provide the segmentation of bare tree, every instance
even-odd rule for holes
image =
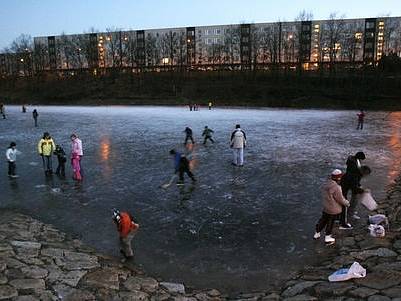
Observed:
[[[34,47],[33,54],[34,67],[35,71],[43,71],[47,68],[49,67],[48,54],[48,46],[42,43],[35,43]]]
[[[147,66],[156,66],[159,60],[159,56],[157,46],[157,40],[155,36],[154,36],[150,33],[148,33],[145,39],[145,52],[146,56]]]
[[[186,62],[186,56],[187,40],[185,34],[185,32],[181,32],[178,36],[176,52],[177,54],[178,66],[179,64],[181,71]]]
[[[233,25],[231,26],[225,30],[224,37],[223,46],[224,44],[223,50],[224,48],[224,62],[227,63],[227,62],[233,65],[235,60],[236,55],[239,54],[240,48],[240,27],[237,25]]]
[[[341,44],[340,42],[344,35],[345,27],[344,15],[338,17],[338,13],[331,13],[327,22],[325,22],[325,26],[323,34],[324,36],[325,44],[328,49],[330,66],[330,70],[333,71],[334,64],[341,49]]]
[[[296,24],[295,26],[295,30],[288,39],[290,51],[291,53],[290,58],[291,56],[291,61],[301,63],[301,57],[302,53],[301,48],[302,41],[304,38],[302,35],[302,24],[303,22],[312,21],[313,19],[313,14],[311,11],[301,10],[295,19]],[[301,70],[301,68],[298,69]]]
[[[16,69],[19,69],[19,72],[26,76],[32,75],[33,71],[33,59],[32,55],[33,49],[33,41],[31,35],[22,34],[14,40],[11,44],[10,51],[16,54],[14,57],[15,61]]]
[[[342,54],[344,55],[343,60],[347,60],[348,62],[355,63],[358,55],[358,51],[361,49],[362,45],[363,28],[358,25],[352,30],[349,30],[345,36],[342,46],[343,49]]]
[[[266,50],[266,54],[268,58],[269,62],[274,64],[280,61],[278,60],[279,54],[279,45],[281,38],[281,31],[279,25],[280,24],[275,23],[275,24],[268,25],[270,26],[264,28],[264,33],[262,36],[263,42],[263,46]]]
[[[384,35],[383,37],[384,41],[383,54],[388,55],[395,50],[391,46],[392,43],[397,40],[397,30],[399,27],[399,25],[396,20],[391,18],[387,18],[385,22],[384,31]],[[399,41],[399,37],[398,35],[398,39]]]
[[[168,58],[168,61],[169,65],[174,65],[176,60],[175,55],[176,57],[176,51],[179,45],[179,41],[177,33],[172,31],[168,31],[170,32],[164,34],[161,38],[161,53],[163,58]]]
[[[107,28],[106,28],[105,51],[106,67],[114,67],[121,66],[121,33],[120,29],[113,27],[109,27]]]

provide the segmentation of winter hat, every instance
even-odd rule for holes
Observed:
[[[337,180],[341,179],[341,178],[343,174],[341,170],[340,169],[336,169],[331,173],[331,177],[333,180]]]
[[[10,144],[10,148],[11,148],[16,146],[16,143],[15,142],[11,142]]]
[[[357,152],[355,156],[355,158],[361,160],[365,160],[366,158],[365,154],[362,152]]]

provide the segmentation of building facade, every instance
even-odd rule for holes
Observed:
[[[34,49],[32,55],[32,68],[37,71],[70,70],[86,69],[96,72],[110,68],[133,69],[131,71],[177,69],[182,68],[200,70],[206,70],[218,68],[239,69],[268,68],[273,65],[281,65],[293,68],[314,69],[326,64],[343,63],[366,65],[374,65],[385,55],[393,54],[401,57],[401,17],[384,17],[379,18],[328,20],[309,20],[293,22],[258,23],[141,30],[113,31],[71,35],[63,35],[34,38]],[[21,73],[16,66],[19,55],[4,54],[0,56],[0,74]]]

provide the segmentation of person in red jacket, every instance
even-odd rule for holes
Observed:
[[[358,120],[357,130],[361,129],[359,130],[362,130],[363,129],[365,114],[363,110],[359,110],[361,111],[357,114]]]
[[[113,211],[113,220],[117,226],[120,238],[120,244],[121,248],[120,251],[127,260],[133,258],[133,251],[131,246],[131,242],[135,235],[139,227],[139,225],[134,222],[132,216],[127,212],[121,212],[115,208]]]

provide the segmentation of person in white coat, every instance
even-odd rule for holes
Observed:
[[[246,136],[245,132],[241,129],[239,124],[237,124],[235,129],[232,133],[231,137],[230,146],[233,150],[233,162],[232,164],[236,166],[243,166],[244,161],[243,158],[243,151],[246,146]]]
[[[16,148],[16,144],[15,142],[11,142],[9,147],[6,152],[6,157],[8,164],[8,176],[11,178],[15,178],[19,177],[15,174],[16,164],[16,160],[17,154],[21,154],[20,153]]]

